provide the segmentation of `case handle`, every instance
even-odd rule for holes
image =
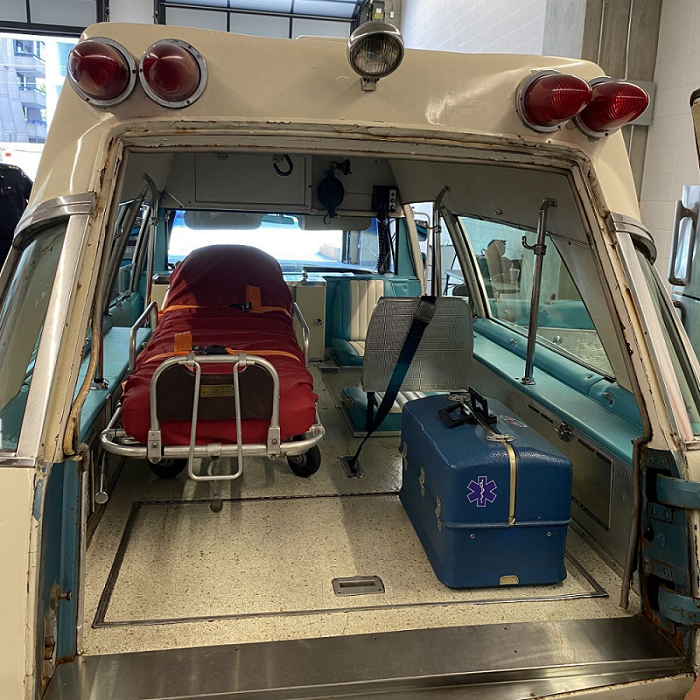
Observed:
[[[469,392],[471,408],[475,415],[488,424],[492,424],[496,423],[498,419],[495,414],[490,413],[487,399],[470,387]]]

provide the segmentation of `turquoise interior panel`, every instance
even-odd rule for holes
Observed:
[[[519,380],[523,376],[525,339],[520,336],[515,348],[509,342],[514,336],[507,328],[489,319],[475,319],[474,359],[525,394],[589,437],[622,462],[632,465],[632,441],[641,434],[641,422],[634,397],[619,386],[546,348],[537,346],[536,354],[535,385],[522,385]],[[611,393],[612,401],[602,396],[605,391]]]
[[[109,309],[109,316],[113,326],[125,327],[130,328],[141,315],[145,307],[143,295],[139,292],[134,292],[128,297],[120,300],[111,305]]]
[[[354,432],[366,432],[367,410],[367,394],[359,387],[347,387],[341,392],[342,404],[342,409],[348,417],[353,427]],[[394,412],[388,414],[376,430],[376,433],[389,432],[400,432],[401,428],[401,412]]]
[[[384,280],[385,296],[419,296],[421,292],[420,282],[417,278],[407,277],[397,275],[357,274],[347,273],[329,274],[323,273],[327,285],[326,294],[326,346],[331,346],[332,338],[344,338],[348,340],[350,311],[350,305],[349,280]]]
[[[92,426],[103,410],[108,396],[114,393],[124,378],[128,367],[128,352],[130,328],[114,327],[104,336],[104,373],[109,385],[107,389],[92,389],[88,394],[81,413],[80,439],[85,440]],[[86,357],[81,364],[77,387],[81,385],[85,377],[88,367],[89,357]],[[149,338],[151,332],[148,328],[137,331],[137,347]]]

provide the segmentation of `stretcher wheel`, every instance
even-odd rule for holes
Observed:
[[[317,472],[321,463],[321,454],[318,446],[314,446],[307,452],[300,455],[288,457],[288,462],[291,469],[295,475],[303,478],[307,478]]]
[[[165,459],[156,464],[151,462],[148,463],[149,467],[153,474],[154,474],[160,478],[173,478],[180,474],[187,466],[189,460],[182,458],[184,459]]]

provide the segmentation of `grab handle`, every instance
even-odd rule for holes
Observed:
[[[471,409],[475,415],[476,415],[488,424],[493,424],[497,422],[497,416],[491,413],[490,413],[487,399],[472,388],[469,389]]]

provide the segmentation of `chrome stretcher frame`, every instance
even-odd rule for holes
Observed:
[[[157,367],[150,381],[150,426],[147,445],[141,444],[120,427],[121,404],[118,405],[107,426],[100,434],[101,447],[107,452],[128,458],[145,459],[154,464],[171,459],[187,459],[188,476],[195,481],[208,481],[212,488],[212,499],[220,505],[220,499],[215,487],[216,482],[236,480],[242,474],[244,457],[266,457],[273,459],[303,455],[318,444],[326,434],[317,413],[313,424],[300,438],[281,442],[279,422],[280,383],[277,371],[272,363],[257,355],[242,352],[235,355],[199,355],[192,352],[185,356],[167,358]],[[202,445],[195,445],[199,406],[202,364],[232,364],[232,370],[236,416],[237,443],[209,443]],[[195,375],[189,445],[163,445],[160,424],[157,414],[157,381],[164,371],[175,365],[184,365],[193,368]],[[252,365],[261,366],[272,378],[272,409],[266,443],[243,444],[239,376],[239,372]],[[130,331],[129,371],[134,372],[137,353],[136,345],[137,331],[149,320],[154,331],[157,325],[157,303],[151,301]],[[305,362],[308,369],[309,329],[296,302],[293,306],[293,319],[298,321],[302,330]],[[237,470],[229,474],[213,474],[214,463],[221,457],[237,457]],[[197,474],[194,470],[194,460],[198,458],[210,458],[206,474]]]

